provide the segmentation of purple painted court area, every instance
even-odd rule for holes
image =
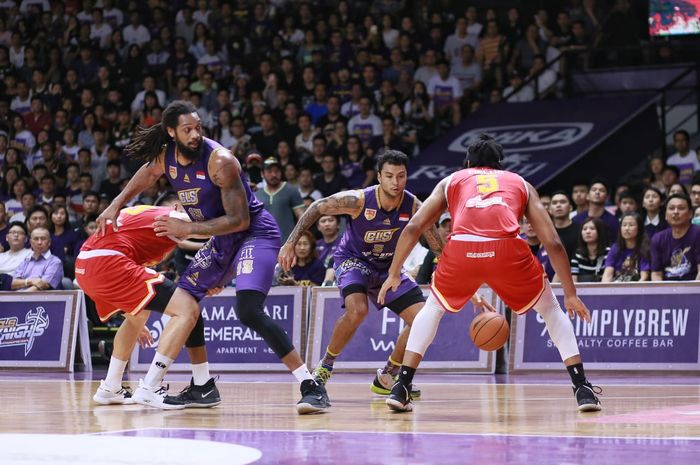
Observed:
[[[230,443],[256,448],[264,453],[259,463],[289,465],[305,464],[316,465],[333,463],[385,465],[389,463],[410,463],[411,465],[465,463],[492,465],[545,465],[576,464],[617,465],[627,463],[638,465],[666,464],[681,465],[697,465],[700,457],[700,441],[679,439],[654,439],[571,437],[467,435],[403,433],[307,432],[187,429],[149,429],[106,434],[131,436],[191,439]]]

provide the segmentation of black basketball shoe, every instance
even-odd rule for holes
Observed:
[[[411,385],[406,386],[400,382],[396,382],[393,387],[386,401],[387,406],[393,411],[398,412],[408,412],[412,411],[413,405],[411,401],[411,392],[412,388]]]
[[[572,388],[574,392],[578,405],[578,410],[581,412],[586,412],[599,411],[602,409],[600,401],[596,395],[596,394],[600,395],[602,393],[602,389],[597,386],[592,386],[588,381],[583,384]]]
[[[300,387],[302,398],[297,404],[297,412],[302,415],[305,414],[310,414],[321,413],[331,406],[325,387],[314,380],[303,380]]]
[[[199,386],[194,384],[193,377],[191,383],[186,387],[176,396],[168,396],[165,402],[184,405],[185,408],[209,408],[221,404],[220,394],[215,384],[217,377],[210,378],[204,385]]]

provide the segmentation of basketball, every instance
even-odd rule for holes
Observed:
[[[508,323],[503,315],[499,313],[487,311],[479,313],[474,319],[470,326],[470,336],[476,347],[485,351],[494,351],[503,347],[508,339],[510,330]]]

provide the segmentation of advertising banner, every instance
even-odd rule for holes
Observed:
[[[414,158],[409,168],[409,178],[408,189],[415,193],[430,193],[435,185],[451,173],[463,167],[467,147],[477,140],[481,133],[489,133],[504,147],[505,157],[503,164],[504,169],[518,173],[536,187],[541,187],[588,154],[595,149],[597,158],[602,156],[608,173],[619,159],[619,151],[613,152],[601,145],[656,102],[648,96],[633,95],[609,97],[604,99],[593,98],[486,105],[429,146]],[[626,148],[631,151],[630,144],[636,144],[638,140],[658,140],[658,120],[645,118],[642,132],[625,136]],[[586,176],[579,169],[575,176]],[[625,159],[628,171],[630,159]]]
[[[649,371],[687,371],[700,370],[700,308],[699,301],[700,287],[695,283],[668,283],[639,283],[578,285],[578,294],[591,312],[591,322],[587,323],[577,317],[572,323],[582,358],[587,369]],[[512,324],[510,370],[562,370],[562,363],[558,352],[548,335],[542,318],[534,311],[529,311],[525,316],[515,317]],[[555,292],[563,309],[563,294],[560,287],[556,287]]]
[[[468,372],[492,373],[494,369],[495,352],[481,352],[473,344],[469,336],[469,327],[474,316],[472,304],[468,303],[459,313],[447,313],[442,320],[433,344],[429,347],[420,368]],[[376,310],[371,303],[369,313],[333,366],[340,369],[360,369],[381,368],[394,348],[396,339],[404,326],[403,320],[387,308]],[[337,288],[323,288],[317,287],[312,289],[309,336],[307,354],[307,365],[312,368],[317,364],[327,347],[336,321],[344,312],[342,299]],[[488,302],[494,298],[490,289],[483,288],[479,292]],[[429,291],[427,286],[421,286],[426,297]]]
[[[201,302],[202,313],[205,329],[205,338],[210,368],[214,371],[241,371],[250,370],[273,371],[288,371],[277,356],[257,333],[241,324],[237,312],[235,290],[228,288],[217,296],[204,298]],[[265,312],[290,335],[293,345],[303,353],[302,341],[304,340],[306,322],[305,315],[307,287],[274,287],[270,292],[265,302]],[[154,340],[154,346],[146,349],[137,348],[132,355],[131,369],[137,371],[148,370],[158,345],[158,341],[169,317],[152,311],[147,324]],[[171,367],[170,371],[190,371],[190,366],[187,352],[184,348]]]
[[[47,291],[43,292],[0,292],[0,368],[35,369],[58,369],[72,372],[74,368],[74,361],[79,323],[81,336],[80,350],[87,369],[91,370],[91,365],[83,293],[79,291]]]

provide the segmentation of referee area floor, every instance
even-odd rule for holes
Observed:
[[[0,463],[22,465],[44,463],[79,465],[88,464],[246,464],[444,464],[461,463],[497,465],[628,464],[696,465],[700,463],[700,377],[669,375],[616,375],[592,372],[588,374],[594,385],[603,387],[602,412],[579,414],[565,370],[561,374],[493,375],[417,374],[415,382],[423,392],[412,413],[391,413],[381,397],[369,392],[372,374],[334,374],[327,388],[333,406],[323,415],[298,416],[293,406],[300,398],[298,385],[289,374],[224,374],[217,383],[223,402],[218,408],[163,411],[138,405],[100,406],[91,401],[103,372],[67,374],[0,371],[0,439],[3,445]],[[189,382],[189,374],[169,373],[170,393],[176,393]],[[130,385],[135,388],[141,373],[129,373]]]

